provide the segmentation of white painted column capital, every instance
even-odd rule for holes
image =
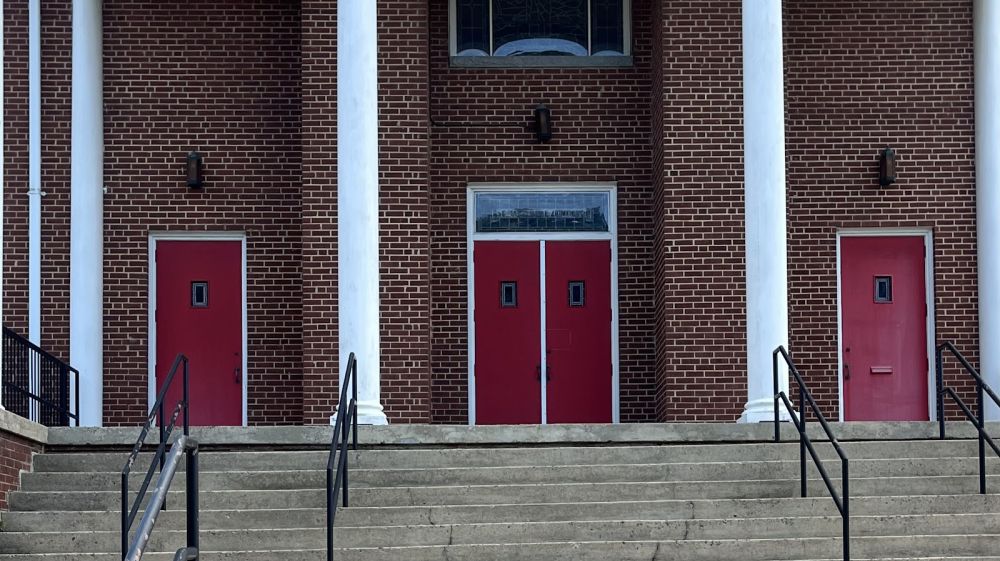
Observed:
[[[788,345],[788,329],[786,224],[782,22],[781,0],[744,0],[742,20],[743,34],[745,191],[748,399],[740,422],[757,422],[773,420],[772,352],[779,345]],[[778,387],[787,390],[788,376],[782,365]]]
[[[975,126],[978,282],[980,371],[986,382],[995,390],[1000,391],[1000,289],[1000,109],[998,102],[1000,95],[1000,2],[993,0],[974,0],[974,72]],[[1000,420],[1000,410],[987,399],[987,420]]]
[[[387,424],[380,397],[379,214],[378,153],[377,24],[376,1],[353,1],[339,3],[337,36],[338,200],[339,361],[341,381],[349,354],[354,351],[358,362],[358,414],[360,424]]]
[[[72,0],[72,77],[70,301],[70,363],[80,371],[80,387],[74,389],[80,396],[80,425],[85,426],[101,426],[103,418],[103,122],[102,21],[102,0]]]

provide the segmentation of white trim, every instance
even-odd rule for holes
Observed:
[[[148,241],[149,255],[148,314],[147,323],[148,327],[147,394],[147,411],[151,410],[156,398],[156,324],[155,320],[156,308],[156,245],[158,241],[241,241],[241,319],[242,341],[241,345],[242,377],[242,426],[248,426],[248,381],[249,377],[247,352],[248,348],[247,285],[247,236],[243,231],[225,232],[158,231],[149,233]]]
[[[846,228],[838,230],[836,234],[837,318],[838,396],[839,421],[845,422],[843,363],[843,323],[841,278],[842,274],[841,239],[847,237],[923,237],[925,248],[925,283],[926,325],[928,404],[929,420],[936,421],[936,412],[934,362],[936,333],[935,329],[934,272],[933,230],[925,228],[886,228],[870,229]]]
[[[539,290],[540,312],[539,316],[540,322],[540,376],[541,398],[541,424],[548,424],[547,397],[548,361],[547,344],[547,331],[546,326],[547,318],[546,261],[546,244],[545,240],[538,241],[539,249]]]
[[[542,340],[542,395],[543,425],[547,420],[546,390],[545,333],[545,287],[544,283],[545,257],[544,245],[545,241],[566,240],[582,241],[591,240],[608,240],[612,251],[610,268],[612,315],[611,335],[612,373],[612,423],[620,423],[619,297],[618,278],[617,188],[617,182],[579,182],[569,183],[547,182],[543,183],[469,183],[466,190],[467,303],[468,347],[468,425],[474,425],[476,412],[475,393],[475,334],[474,241],[539,241],[540,245]],[[482,192],[535,192],[539,193],[556,192],[603,192],[609,195],[608,220],[608,232],[563,232],[535,233],[525,232],[476,234],[475,229],[475,194]]]
[[[632,0],[623,0],[622,12],[622,26],[623,56],[631,56],[632,50]],[[449,42],[448,47],[450,57],[457,57],[457,17],[456,0],[449,0],[448,9]],[[488,40],[489,56],[493,56],[494,47],[493,16],[493,1],[489,0],[487,5],[488,9]],[[588,56],[593,56],[592,51],[592,0],[587,0],[587,46]]]

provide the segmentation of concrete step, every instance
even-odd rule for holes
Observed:
[[[795,479],[738,481],[640,482],[497,485],[474,485],[395,487],[351,487],[353,506],[407,506],[465,504],[496,504],[542,502],[588,502],[684,499],[705,499],[791,497],[799,494],[799,482]],[[206,509],[316,508],[325,505],[325,487],[316,489],[204,491],[200,494],[201,506]],[[945,494],[975,494],[978,490],[978,478],[974,476],[922,476],[882,478],[851,478],[852,496],[877,496]],[[120,491],[19,491],[9,494],[10,510],[109,510],[120,508]],[[810,480],[809,491],[812,495],[827,496],[826,488],[820,480]],[[183,501],[183,490],[169,492],[168,501]],[[996,490],[1000,485],[1000,476],[989,476],[988,487]]]
[[[709,500],[683,500],[616,502],[560,503],[392,507],[353,507],[339,510],[336,520],[337,527],[439,524],[603,520],[667,520],[837,515],[836,509],[829,497],[810,498]],[[857,516],[928,514],[970,514],[1000,512],[1000,495],[976,495],[965,495],[890,497],[853,497],[850,510]],[[15,511],[3,513],[3,529],[10,532],[105,531],[119,531],[119,511]],[[251,528],[322,528],[325,522],[326,508],[272,510],[200,510],[200,524],[204,530]],[[157,530],[181,530],[185,528],[184,510],[167,510],[158,517]],[[175,503],[172,508],[180,509],[183,503]]]
[[[610,464],[646,464],[730,461],[737,458],[746,461],[793,460],[798,458],[798,446],[796,442],[695,445],[676,444],[660,446],[544,446],[513,448],[473,448],[363,449],[353,454],[351,465],[358,468],[379,469],[462,467]],[[311,469],[325,468],[329,450],[282,450],[278,451],[203,451],[200,455],[200,469],[211,471],[249,471]],[[922,440],[916,441],[848,442],[842,444],[851,459],[903,458],[911,457],[932,458],[977,457],[977,443],[969,440]],[[120,472],[128,455],[127,449],[113,452],[76,452],[39,454],[34,459],[34,471],[95,471]],[[829,444],[817,443],[818,451],[823,458],[834,458],[835,454]],[[137,470],[143,470],[149,465],[152,455],[144,452],[137,462]]]
[[[350,475],[351,484],[358,487],[425,486],[551,483],[630,482],[649,481],[759,480],[782,479],[799,477],[799,461],[740,461],[733,462],[597,465],[404,469],[351,469]],[[321,488],[325,486],[326,474],[325,469],[279,471],[202,471],[199,477],[202,491],[245,489],[284,489]],[[978,474],[978,461],[971,458],[951,459],[914,458],[854,460],[851,464],[851,474],[858,478],[882,476],[958,476]],[[25,491],[95,491],[120,489],[120,474],[105,472],[43,472],[23,474],[21,489]],[[146,473],[135,473],[130,476],[130,486],[137,489]],[[988,473],[1000,474],[1000,460],[988,464]],[[813,478],[819,477],[814,464],[810,461],[806,467]],[[184,486],[184,473],[175,476],[175,485]],[[829,471],[839,471],[840,463],[829,461]]]
[[[338,561],[607,561],[672,561],[678,559],[697,561],[777,561],[838,559],[843,551],[840,538],[821,537],[804,539],[753,539],[584,542],[554,543],[491,544],[338,549],[335,553]],[[991,534],[870,537],[856,537],[851,541],[853,559],[923,559],[944,558],[952,560],[962,558],[995,559],[997,535]],[[322,561],[327,557],[324,549],[246,550],[216,552],[206,549],[202,557],[206,561]],[[0,555],[1,561],[118,561],[120,553],[89,554],[85,553],[37,555],[12,554]],[[172,560],[172,553],[151,553],[143,558],[154,561]]]
[[[842,518],[838,517],[799,517],[698,520],[616,520],[527,523],[472,524],[363,527],[347,527],[335,529],[337,547],[348,548],[378,547],[390,544],[397,546],[467,545],[481,544],[616,541],[712,540],[725,539],[778,539],[836,537],[842,535]],[[976,514],[972,515],[936,515],[856,517],[852,520],[852,536],[948,535],[965,533],[974,527],[980,533],[1000,533],[1000,514]],[[201,544],[205,549],[218,551],[246,548],[298,549],[322,549],[326,544],[326,531],[321,528],[287,528],[283,529],[250,528],[229,530],[206,530],[201,533]],[[83,531],[79,532],[0,532],[0,551],[18,553],[110,552],[119,547],[120,533]],[[147,550],[169,552],[185,542],[184,531],[155,531]]]

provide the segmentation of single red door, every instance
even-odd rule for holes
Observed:
[[[177,354],[183,352],[189,359],[191,425],[213,426],[242,424],[242,250],[240,241],[159,241],[156,245],[156,371],[158,393]],[[169,410],[181,397],[182,379],[179,371],[173,382],[166,403]]]
[[[929,420],[928,389],[927,323],[925,273],[925,246],[923,236],[901,236],[897,237],[845,237],[841,238],[842,348],[845,419],[869,421],[906,421]]]
[[[475,368],[476,424],[536,424],[541,422],[540,357],[540,268],[539,241],[481,241],[474,244]]]
[[[612,317],[611,290],[611,249],[609,241],[549,241],[545,245],[546,326],[547,382],[547,422],[552,423],[608,423],[612,421],[612,371],[611,333]]]

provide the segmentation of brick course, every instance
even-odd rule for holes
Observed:
[[[0,511],[6,510],[8,506],[8,494],[12,491],[16,491],[20,485],[20,473],[31,469],[33,454],[43,452],[42,446],[35,442],[5,431],[0,431]]]

